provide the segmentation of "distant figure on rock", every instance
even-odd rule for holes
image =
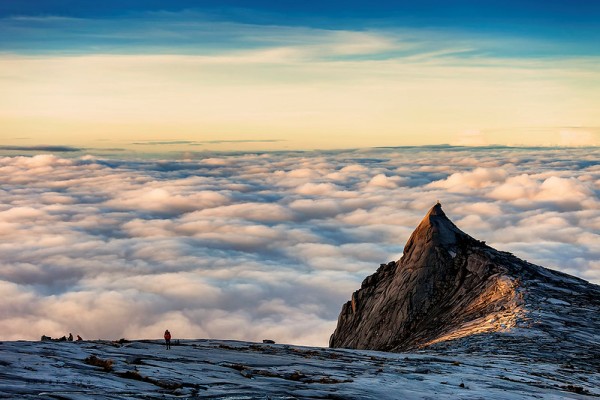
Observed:
[[[169,330],[165,330],[164,337],[166,345],[166,349],[170,349],[171,345],[170,347],[171,333],[170,334]]]
[[[77,335],[77,341],[83,341],[82,337],[79,335]]]
[[[69,333],[68,339],[67,340],[69,341],[73,341],[73,337],[72,333]]]

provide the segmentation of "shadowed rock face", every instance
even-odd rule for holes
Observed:
[[[449,340],[473,337],[480,339],[488,334],[508,333],[523,328],[558,339],[565,335],[564,326],[582,324],[574,320],[585,318],[584,311],[569,310],[564,304],[574,303],[572,297],[588,310],[600,310],[600,291],[598,287],[580,279],[528,263],[508,253],[498,251],[471,237],[456,227],[446,216],[439,203],[432,207],[408,240],[402,257],[399,261],[381,265],[375,273],[364,280],[360,289],[353,293],[350,301],[343,305],[336,329],[330,339],[330,347],[337,347],[391,351],[402,351],[435,345]],[[545,324],[535,320],[531,312],[545,309],[552,313],[555,324]],[[592,335],[600,326],[596,317],[587,327]]]

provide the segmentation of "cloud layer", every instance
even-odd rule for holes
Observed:
[[[337,152],[281,153],[225,155],[187,154],[185,161],[102,159],[87,156],[71,160],[53,155],[0,158],[0,294],[4,300],[0,305],[1,339],[38,339],[42,334],[60,336],[70,331],[86,338],[153,338],[169,327],[176,337],[204,337],[255,340],[266,338],[297,344],[326,345],[342,304],[380,264],[400,258],[404,244],[428,208],[439,199],[454,222],[465,231],[495,247],[536,263],[600,283],[600,165],[598,148],[555,150],[497,148],[475,149],[438,147],[360,150]]]

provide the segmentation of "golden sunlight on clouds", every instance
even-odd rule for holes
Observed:
[[[0,65],[2,92],[0,99],[0,119],[6,144],[11,144],[11,137],[28,137],[31,143],[55,143],[90,145],[101,139],[123,142],[123,147],[136,140],[178,139],[182,140],[271,139],[270,147],[327,148],[449,143],[464,145],[505,144],[546,145],[599,145],[596,131],[564,130],[565,126],[600,126],[600,117],[595,110],[600,101],[600,87],[582,88],[585,78],[596,77],[600,74],[583,61],[580,66],[519,62],[505,66],[491,65],[485,60],[465,62],[458,58],[430,59],[396,59],[380,61],[328,61],[315,56],[323,50],[282,48],[213,56],[147,55],[22,56],[2,55]],[[386,48],[386,41],[358,41],[361,51]],[[336,43],[338,55],[357,50]],[[524,132],[519,127],[545,127],[543,132]],[[307,51],[302,58],[297,51]]]

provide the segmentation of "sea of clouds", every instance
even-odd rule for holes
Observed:
[[[158,338],[167,327],[176,338],[273,339],[279,342],[326,346],[342,305],[379,264],[400,258],[404,244],[427,210],[439,199],[449,217],[466,232],[500,250],[509,251],[526,260],[600,283],[600,148],[547,149],[419,147],[319,152],[279,152],[259,154],[189,154],[181,160],[99,158],[90,156],[65,158],[50,154],[0,158],[0,340],[37,339],[42,335],[59,336],[72,332],[87,339]]]

